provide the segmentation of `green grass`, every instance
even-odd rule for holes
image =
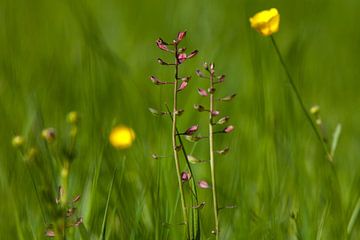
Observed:
[[[226,82],[219,90],[219,95],[238,94],[231,104],[224,103],[221,112],[230,115],[235,131],[228,136],[217,137],[215,144],[219,149],[230,145],[230,154],[216,159],[219,207],[236,205],[236,208],[221,210],[220,215],[220,239],[360,239],[359,209],[360,157],[360,84],[359,51],[360,32],[357,26],[360,2],[356,0],[280,1],[225,0],[219,1],[91,1],[0,0],[0,239],[44,239],[45,226],[41,212],[42,208],[48,225],[59,210],[55,203],[60,170],[56,162],[63,160],[62,145],[68,144],[69,127],[65,120],[68,112],[76,110],[80,116],[76,156],[70,170],[68,198],[81,194],[76,214],[83,217],[83,227],[68,229],[68,239],[98,239],[105,232],[105,239],[184,239],[181,213],[174,162],[172,158],[152,159],[150,154],[171,155],[171,121],[167,118],[154,118],[146,108],[153,107],[167,111],[164,104],[172,101],[170,88],[153,86],[148,78],[151,74],[169,80],[174,71],[159,66],[155,60],[166,55],[155,47],[156,38],[173,39],[178,31],[188,29],[188,35],[184,43],[189,50],[198,49],[199,55],[181,68],[181,73],[192,73],[193,77],[189,88],[179,94],[181,106],[186,110],[178,126],[180,130],[200,121],[200,132],[206,136],[207,130],[206,120],[191,108],[194,103],[206,103],[196,92],[196,87],[206,87],[207,83],[195,77],[194,70],[201,67],[204,61],[215,61],[217,70],[227,76]],[[302,112],[288,82],[269,38],[264,38],[250,28],[248,19],[254,12],[276,6],[281,14],[280,32],[274,36],[307,107],[317,104],[321,107],[321,116],[330,140],[338,123],[343,126],[338,141],[333,166],[324,158],[321,146]],[[109,130],[118,123],[133,127],[137,137],[132,148],[117,151],[108,144]],[[30,169],[40,197],[40,205],[26,165],[10,142],[15,134],[25,135],[27,147],[36,147],[40,153],[35,163],[30,163]],[[213,216],[210,191],[199,189],[199,201],[208,203],[200,212],[202,239],[212,238]],[[206,141],[194,145],[186,142],[186,149],[200,159],[209,159]],[[57,140],[48,148],[39,136],[44,127],[54,127],[57,131]],[[210,180],[209,165],[200,164],[193,167],[196,178]]]

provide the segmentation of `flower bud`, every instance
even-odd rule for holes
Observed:
[[[195,72],[197,76],[201,78],[205,78],[206,77],[203,73],[203,72],[200,71],[202,70],[196,70],[196,72]]]
[[[198,54],[198,50],[195,50],[191,52],[187,57],[187,59],[190,59],[194,57]]]
[[[188,83],[187,81],[182,81],[178,89],[176,90],[179,92],[183,90],[187,87]]]
[[[219,98],[218,101],[222,101],[223,102],[232,100],[237,94],[231,94],[233,95],[226,96],[222,98]]]
[[[183,63],[187,58],[187,57],[186,53],[181,53],[178,55],[178,59],[179,63]]]
[[[24,137],[23,137],[19,135],[18,135],[14,137],[13,136],[12,143],[13,147],[18,148],[22,147],[24,145],[25,141]]]
[[[198,132],[198,125],[194,125],[192,126],[185,131],[185,135],[193,135],[197,130]]]
[[[191,155],[187,155],[187,158],[190,163],[195,164],[201,163],[205,161],[202,161]]]
[[[181,116],[184,112],[184,109],[179,109],[175,111],[175,113],[177,116]]]
[[[185,135],[185,139],[190,142],[196,142],[202,139],[202,137],[191,135]]]
[[[201,105],[197,104],[194,104],[194,109],[200,112],[201,112],[205,111],[205,107]]]
[[[217,116],[221,113],[219,111],[215,110],[214,109],[211,113],[212,116]]]
[[[208,189],[212,187],[208,184],[208,182],[204,180],[203,180],[202,180],[198,182],[199,187],[203,189]]]
[[[204,69],[208,71],[209,71],[209,67],[208,63],[205,62],[203,65]]]
[[[155,116],[159,116],[164,115],[164,112],[161,112],[153,108],[148,108],[149,111]]]
[[[199,95],[204,96],[208,96],[208,93],[206,92],[207,91],[201,88],[198,88],[198,91]]]
[[[168,65],[168,63],[167,63],[160,58],[157,59],[157,60],[160,65]]]
[[[310,113],[313,115],[318,115],[320,111],[320,107],[317,105],[315,105],[310,108]]]
[[[217,150],[216,152],[221,155],[224,155],[228,153],[230,149],[231,148],[227,147],[221,150]]]
[[[225,75],[222,75],[217,77],[218,79],[219,84],[220,82],[224,82],[225,78]]]
[[[215,93],[216,89],[213,87],[211,88],[210,89],[209,87],[208,92],[211,94]]]
[[[154,153],[151,155],[154,160],[155,158],[155,160],[159,158],[160,157],[156,154]]]
[[[234,126],[232,125],[227,126],[226,129],[225,127],[223,131],[226,133],[229,133],[233,131],[234,130]]]
[[[177,42],[178,42],[182,41],[185,37],[187,32],[185,31],[181,32],[179,32],[177,36]]]
[[[72,111],[68,113],[67,118],[67,122],[71,124],[77,124],[79,120],[79,117],[77,112],[76,111]]]
[[[191,176],[191,173],[189,172],[183,171],[181,174],[181,178],[182,182],[186,182],[190,180]]]
[[[52,143],[56,138],[56,132],[54,128],[49,128],[42,130],[42,131],[41,135],[43,139],[47,141],[48,143]]]
[[[168,51],[169,51],[168,47],[165,45],[169,45],[160,38],[156,41],[156,43],[159,49],[160,48],[161,50]]]
[[[226,123],[226,121],[227,123],[230,118],[229,116],[226,116],[221,118],[216,122],[217,125],[221,125]]]

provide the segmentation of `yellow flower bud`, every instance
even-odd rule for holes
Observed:
[[[25,140],[22,136],[18,135],[14,137],[13,137],[12,141],[12,145],[16,148],[18,148],[22,146],[23,146],[23,145],[25,141]]]
[[[70,111],[72,112],[68,113],[67,117],[67,121],[71,124],[77,124],[79,119],[78,114],[76,111]]]
[[[131,146],[133,141],[135,140],[135,134],[133,130],[133,129],[130,128],[125,126],[118,126],[111,130],[111,132],[109,138],[110,143],[116,148],[121,149],[127,148]]]
[[[251,16],[250,21],[251,27],[258,31],[258,32],[264,36],[269,36],[273,34],[274,33],[278,32],[279,29],[280,17],[278,10],[275,8],[271,8],[270,10],[266,10],[256,13],[252,18]]]

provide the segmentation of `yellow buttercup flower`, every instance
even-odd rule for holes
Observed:
[[[114,128],[113,128],[110,134],[109,139],[110,142],[115,148],[122,149],[130,147],[135,139],[135,134],[133,130],[133,129],[130,128],[125,126],[118,126]]]
[[[257,13],[252,17],[250,19],[251,27],[255,29],[261,34],[264,36],[269,36],[273,34],[274,33],[278,32],[279,28],[280,19],[280,15],[277,9],[276,8],[272,8],[269,10],[265,10]]]

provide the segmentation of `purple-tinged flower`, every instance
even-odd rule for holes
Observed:
[[[186,53],[180,53],[178,56],[178,60],[181,64],[182,63],[187,59],[187,57]]]
[[[182,81],[178,89],[177,90],[177,91],[181,91],[185,89],[187,87],[188,83],[187,81]]]
[[[191,135],[195,133],[198,129],[198,125],[194,125],[192,126],[185,131],[185,135]]]
[[[229,133],[233,131],[234,130],[234,126],[232,125],[227,126],[226,129],[225,127],[223,131],[226,133]]]
[[[161,50],[168,51],[169,51],[168,47],[166,45],[168,44],[166,43],[160,38],[156,41],[156,43],[159,49],[160,48]]]
[[[177,36],[177,42],[178,42],[182,41],[185,37],[187,32],[185,31],[181,32],[179,32]]]
[[[211,113],[212,116],[217,116],[221,113],[219,111],[215,110],[214,109]]]
[[[206,92],[207,91],[201,88],[198,88],[198,92],[200,95],[205,97],[208,96],[208,93]]]
[[[189,172],[183,171],[181,174],[181,178],[182,182],[186,182],[190,180],[191,176],[191,173]]]
[[[198,182],[199,187],[203,189],[208,189],[212,187],[208,184],[208,182],[204,180],[203,180],[202,180]]]

